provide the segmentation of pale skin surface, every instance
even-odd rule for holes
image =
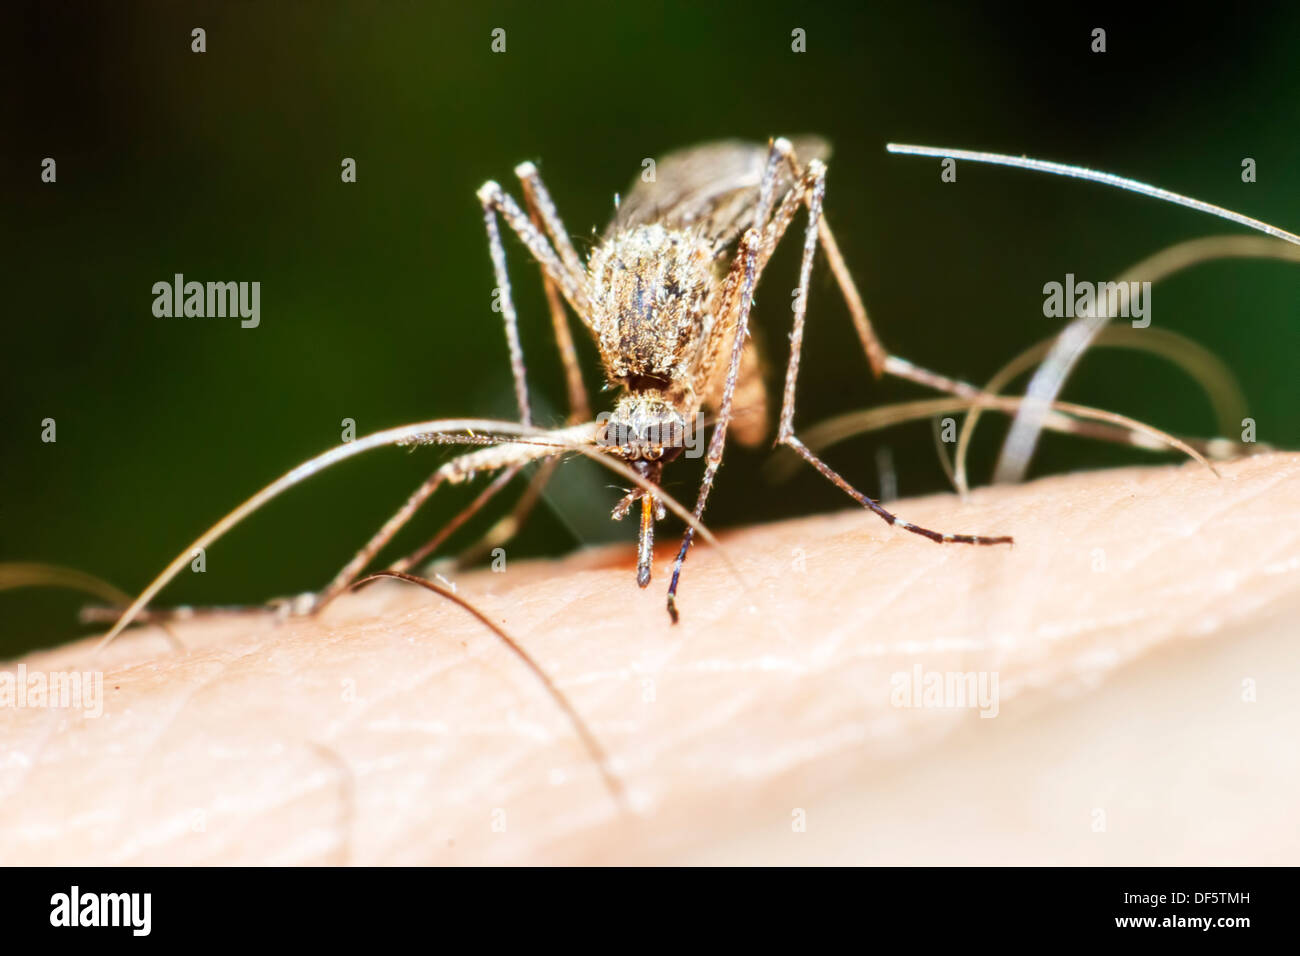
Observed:
[[[609,753],[631,809],[620,809],[563,714],[526,668],[480,622],[447,600],[414,586],[384,581],[342,598],[316,619],[241,618],[176,625],[188,653],[175,655],[155,628],[129,632],[94,662],[87,641],[23,659],[28,669],[103,669],[104,716],[46,709],[0,709],[0,861],[7,863],[746,863],[1297,864],[1300,856],[1293,809],[1300,804],[1300,673],[1294,641],[1300,613],[1300,455],[1269,455],[1221,466],[1221,480],[1195,465],[1068,475],[1016,486],[894,503],[901,516],[943,530],[1014,534],[1015,547],[937,546],[856,510],[727,533],[721,542],[750,588],[748,595],[712,547],[693,550],[682,583],[680,625],[669,626],[662,593],[673,541],[657,552],[653,585],[637,589],[631,545],[454,576],[460,593],[491,614],[554,678]],[[922,670],[998,673],[997,717],[981,720],[977,710],[893,707],[890,675]]]

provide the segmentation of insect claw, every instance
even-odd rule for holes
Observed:
[[[622,520],[628,513],[634,501],[640,497],[640,493],[639,489],[634,489],[626,492],[624,496],[615,506],[611,514],[612,520]]]

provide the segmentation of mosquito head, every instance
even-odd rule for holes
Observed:
[[[685,447],[687,438],[687,422],[679,410],[658,394],[633,393],[624,396],[605,420],[605,430],[601,443],[618,449],[619,455],[636,467],[640,463],[662,464],[679,456]]]

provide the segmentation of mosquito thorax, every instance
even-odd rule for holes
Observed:
[[[713,244],[695,229],[670,229],[658,224],[634,227],[618,232],[594,250],[588,261],[587,294],[591,310],[591,323],[608,379],[635,390],[637,381],[664,383],[664,387],[693,384],[694,365],[708,330],[718,285]]]

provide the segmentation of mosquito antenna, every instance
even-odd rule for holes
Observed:
[[[283,492],[339,462],[379,447],[409,443],[429,434],[463,431],[492,431],[523,436],[544,434],[543,430],[510,422],[475,419],[442,419],[386,429],[332,448],[300,464],[257,492],[219,520],[176,557],[122,613],[115,624],[94,647],[96,653],[104,648],[134,620],[136,616],[189,562],[196,549],[205,549],[246,518]],[[675,499],[602,450],[594,448],[579,440],[573,440],[569,448],[594,459],[604,466],[656,496],[716,549],[729,570],[752,596],[748,583],[712,533]],[[566,429],[570,434],[578,434],[574,429]]]
[[[1058,394],[1065,379],[1110,316],[1099,314],[1081,317],[1063,329],[1050,352],[1029,383],[1025,397],[1031,400],[1016,417],[1004,442],[994,477],[995,484],[1022,480],[1037,443],[1047,403]],[[1199,211],[1242,225],[1294,245],[1300,245],[1300,236],[1248,216],[1139,181],[1078,166],[988,152],[890,143],[885,147],[891,153],[961,159],[1042,172],[1109,185]]]
[[[131,600],[130,596],[106,581],[88,573],[64,566],[30,562],[0,562],[0,590],[45,587],[63,588],[92,594],[115,605],[112,609],[113,619]],[[175,650],[183,653],[186,647],[165,621],[159,624]],[[87,609],[81,611],[81,621],[88,622]]]
[[[506,430],[513,426],[507,423],[478,420],[436,420],[381,431],[335,447],[300,464],[256,493],[218,521],[175,558],[122,613],[115,624],[94,647],[96,653],[108,645],[180,570],[189,560],[194,550],[208,547],[238,523],[286,490],[336,463],[374,448],[413,440],[421,435],[443,431],[487,430],[495,428]]]
[[[596,765],[609,791],[622,809],[627,810],[625,790],[622,783],[609,767],[607,754],[578,712],[542,667],[517,641],[474,604],[451,589],[439,583],[398,571],[384,570],[372,574],[353,583],[354,589],[380,578],[389,577],[420,586],[444,597],[466,610],[492,631],[531,671],[566,715]]]
[[[464,433],[446,432],[438,432],[422,433],[411,438],[393,443],[401,447],[412,447],[436,445],[453,445],[490,446],[504,444],[564,448],[571,444],[561,441],[549,441],[532,439],[515,435],[506,435],[490,434],[469,431]]]
[[[1300,236],[1256,219],[1219,206],[1133,179],[1073,165],[988,152],[959,149],[947,149],[907,144],[887,143],[886,148],[889,152],[897,154],[959,159],[1031,170],[1104,184],[1199,211],[1251,228],[1287,242],[1300,245]]]
[[[1006,396],[985,393],[975,397],[923,399],[875,407],[836,416],[812,426],[805,431],[805,441],[810,447],[820,450],[851,437],[903,422],[979,408],[996,410],[1013,414],[1029,403],[1029,399],[1019,396]],[[1117,413],[1069,402],[1055,401],[1048,404],[1051,410],[1073,418],[1110,424],[1126,431],[1144,435],[1152,440],[1152,445],[1166,445],[1185,454],[1205,467],[1217,477],[1220,473],[1201,452],[1184,440],[1140,421]],[[779,477],[783,467],[774,463],[773,471]]]
[[[1210,350],[1169,330],[1151,328],[1133,329],[1122,326],[1104,326],[1096,329],[1093,345],[1109,345],[1149,351],[1179,366],[1203,388],[1215,412],[1221,434],[1226,434],[1245,415],[1246,403],[1240,385],[1225,364]],[[1026,349],[1001,368],[984,386],[986,393],[997,394],[1011,381],[1050,354],[1059,338],[1052,337]],[[967,493],[966,460],[974,430],[981,417],[981,409],[973,407],[963,423],[955,449],[955,485],[963,495]],[[1234,240],[1263,245],[1272,250],[1291,252],[1288,248],[1258,237],[1235,236],[1216,239],[1215,243]],[[1199,248],[1205,240],[1192,240]],[[1159,258],[1159,254],[1145,261],[1149,263]]]

